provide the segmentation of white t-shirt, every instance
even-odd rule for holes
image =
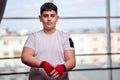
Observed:
[[[64,54],[64,50],[74,50],[74,45],[70,37],[70,35],[62,31],[57,30],[52,34],[47,34],[42,30],[31,34],[26,41],[25,45],[24,46],[24,47],[28,47],[33,49],[35,51],[35,55],[34,56],[39,59],[45,61],[46,61],[53,65],[54,66],[56,66],[58,64],[63,64],[65,63]],[[55,80],[51,78],[46,74],[46,73],[43,68],[31,68],[29,78],[29,80]],[[68,77],[68,73],[66,72],[64,72],[63,76],[58,80],[69,80]]]

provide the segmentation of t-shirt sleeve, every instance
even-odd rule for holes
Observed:
[[[72,39],[69,34],[65,34],[64,39],[64,50],[74,50],[74,43]]]
[[[35,49],[35,37],[32,33],[27,39],[24,45],[24,47],[28,47],[33,49],[34,51]]]

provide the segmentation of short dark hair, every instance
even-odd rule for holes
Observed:
[[[56,13],[57,15],[57,6],[51,2],[47,2],[43,4],[40,9],[40,14],[41,14],[45,11],[49,11],[54,10]]]

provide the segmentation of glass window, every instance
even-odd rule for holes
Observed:
[[[112,32],[119,33],[120,33],[120,19],[111,19],[111,26]]]
[[[106,12],[105,0],[90,0],[92,1],[84,0],[64,0],[66,1],[62,0],[55,0],[54,3],[57,4],[58,8],[59,6],[59,13],[61,17],[69,17],[67,16],[71,17],[75,16],[73,17],[84,16],[105,16],[106,15],[105,11]]]
[[[67,31],[73,33],[71,32],[80,33],[86,33],[84,32],[88,33],[86,32],[94,33],[99,32],[97,33],[101,32],[101,33],[105,32],[106,28],[106,23],[105,19],[59,19],[58,23],[57,24],[57,28],[63,30],[63,31]]]
[[[84,69],[91,68],[89,69],[93,68],[91,69],[96,68],[104,68],[108,66],[109,66],[106,60],[107,56],[108,55],[80,55],[76,56],[76,62],[77,60],[75,69]]]
[[[70,80],[79,80],[77,79],[84,80],[110,80],[111,76],[110,74],[112,74],[113,80],[118,80],[120,79],[118,75],[119,75],[120,59],[120,54],[119,56],[120,50],[120,8],[119,10],[120,4],[120,0],[34,0],[28,0],[30,1],[24,0],[7,0],[6,8],[4,14],[2,21],[0,25],[0,52],[1,50],[0,58],[9,57],[13,58],[14,57],[20,57],[23,46],[28,34],[35,31],[42,29],[42,24],[39,20],[38,17],[40,13],[40,6],[45,2],[51,1],[55,3],[58,7],[58,14],[60,17],[57,24],[57,29],[58,29],[62,30],[71,34],[71,38],[73,39],[75,47],[76,53],[76,62],[77,60],[76,66],[73,71],[69,72],[69,74]],[[18,59],[6,59],[4,60],[0,59],[0,73],[21,72],[27,72],[29,71],[29,67],[21,63],[21,62],[20,58]],[[21,74],[17,74],[19,75],[9,75],[0,76],[0,79],[5,80],[9,79],[14,80],[22,79],[27,80],[28,78],[28,73],[27,75]],[[107,8],[107,2],[110,1],[110,18],[108,18],[106,14],[109,8]],[[111,33],[107,33],[108,29],[108,25],[110,25],[110,31]],[[108,47],[112,48],[110,49],[112,54],[108,55],[109,54]],[[113,73],[110,72],[109,68],[116,68],[114,69],[116,70],[112,69]],[[108,34],[112,35],[110,37],[111,41],[109,40],[108,39]],[[108,46],[108,41],[110,41],[112,46]],[[107,19],[109,21],[110,19],[110,23],[107,23]],[[110,63],[112,63],[112,66],[110,66]],[[90,73],[95,73],[93,74]]]
[[[107,75],[107,70],[105,71],[106,70],[93,71],[95,70],[92,70],[88,71],[74,71],[69,73],[70,80],[79,80],[77,79],[82,80],[102,80],[100,79],[105,80],[110,80],[106,77]],[[116,79],[114,80],[118,80],[120,79]],[[73,77],[73,75],[74,75],[74,76]]]
[[[1,28],[2,28],[10,32],[12,32],[13,35],[13,31],[15,34],[15,32],[19,34],[20,33],[24,34],[25,33],[37,31],[41,29],[42,27],[42,25],[40,21],[38,20],[40,19],[30,19],[24,20],[20,19],[16,20],[15,19],[9,20],[4,19],[1,24]]]
[[[115,67],[120,67],[120,55],[118,54],[113,54],[112,57],[112,66]]]
[[[113,80],[119,80],[120,78],[120,76],[117,75],[120,73],[120,69],[116,69],[118,70],[112,70],[113,74]]]
[[[45,2],[51,1],[49,0],[34,0],[36,1],[32,0],[28,0],[30,1],[24,0],[7,0],[6,8],[5,11],[4,16],[7,17],[38,17],[38,16],[40,13],[40,6]]]
[[[110,0],[111,5],[110,3],[111,7],[111,16],[120,16],[120,8],[119,10],[120,6],[120,0]]]
[[[112,31],[111,36],[112,37],[111,41],[112,53],[120,53],[120,52],[118,48],[120,47],[118,44],[120,44],[119,37],[120,39],[120,22],[119,24],[120,20],[120,19],[111,19],[111,27]]]

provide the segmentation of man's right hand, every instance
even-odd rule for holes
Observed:
[[[42,62],[40,67],[43,67],[47,74],[50,76],[50,74],[52,71],[53,69],[54,71],[54,67],[48,62],[44,61]]]

